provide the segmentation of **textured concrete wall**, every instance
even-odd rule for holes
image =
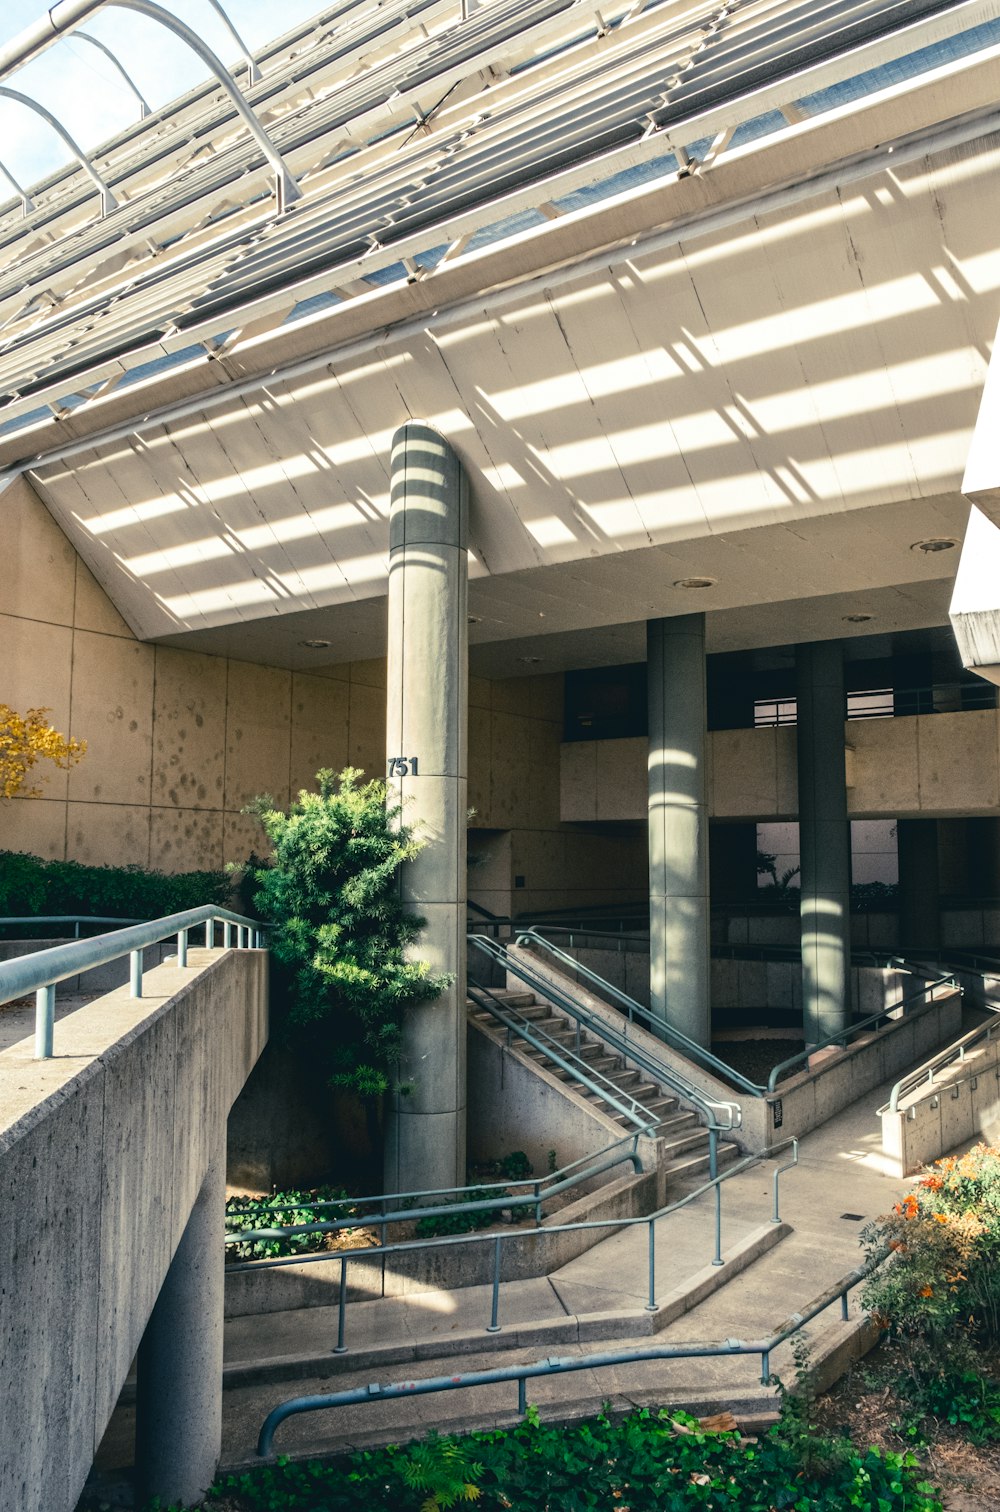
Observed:
[[[0,807],[0,848],[99,864],[133,863],[170,871],[217,867],[243,858],[263,840],[255,820],[239,812],[251,798],[267,790],[282,806],[323,767],[354,765],[377,777],[384,773],[386,696],[384,660],[326,666],[305,674],[139,642],[26,482],[18,479],[4,494],[6,569],[0,580],[0,630],[6,651],[3,699],[16,707],[49,706],[57,729],[89,741],[86,760],[70,773],[51,771],[40,800],[16,800]],[[587,835],[567,830],[559,815],[559,755],[563,714],[561,674],[499,680],[469,679],[469,805],[491,862],[472,872],[470,895],[497,914],[627,899],[644,887],[645,845],[631,836]]]
[[[888,719],[853,720],[846,723],[848,812],[853,818],[902,817],[996,816],[1000,811],[1000,710],[987,709]],[[716,818],[771,820],[796,818],[798,806],[794,726],[710,732],[709,811]],[[646,741],[640,738],[564,744],[561,755],[561,818],[566,821],[638,820],[645,814]]]
[[[266,957],[258,952],[215,954],[192,950],[188,971],[165,965],[146,976],[142,1001],[118,989],[58,1023],[53,1060],[34,1062],[30,1039],[0,1054],[0,1380],[4,1430],[0,1440],[0,1509],[4,1512],[72,1512],[212,1156],[218,1151],[229,1109],[259,1054],[267,1033]]]
[[[0,809],[0,848],[99,864],[136,864],[171,871],[216,867],[245,857],[262,836],[255,821],[239,812],[254,796],[267,790],[282,805],[324,765],[340,768],[349,762],[380,775],[383,769],[385,702],[384,663],[353,663],[315,676],[138,642],[25,481],[20,480],[4,493],[7,563],[0,584],[0,630],[6,649],[4,699],[16,707],[47,705],[56,728],[89,742],[85,761],[68,773],[52,770],[39,800],[15,800]]]

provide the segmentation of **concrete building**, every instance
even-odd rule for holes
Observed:
[[[398,781],[433,842],[412,902],[429,918],[426,953],[457,973],[446,1100],[422,1110],[457,1127],[464,1104],[459,1050],[466,843],[472,900],[498,914],[650,907],[652,1007],[698,1039],[711,1037],[710,917],[730,939],[753,928],[760,826],[798,821],[806,1033],[815,1041],[849,1016],[851,824],[881,824],[882,881],[900,877],[900,909],[854,925],[887,944],[991,943],[1000,938],[1000,717],[992,687],[963,668],[947,618],[972,495],[992,510],[992,457],[962,491],[1000,307],[1000,215],[991,189],[999,161],[1000,10],[994,0],[861,0],[816,8],[754,0],[723,6],[468,2],[336,7],[230,73],[209,54],[207,82],[0,208],[0,456],[7,565],[0,582],[8,703],[51,706],[55,725],[90,744],[86,762],[0,812],[0,847],[54,857],[190,870],[243,859],[259,838],[243,806],[264,790],[282,804],[322,766],[354,765]],[[103,11],[102,0],[67,0],[0,57],[4,80],[60,33]],[[463,1162],[458,1134],[411,1146],[448,1145],[440,1182]],[[417,433],[439,460],[406,461]],[[857,867],[875,831],[854,830]]]

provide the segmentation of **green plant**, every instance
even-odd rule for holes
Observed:
[[[484,1209],[471,1212],[459,1212],[438,1215],[419,1219],[416,1225],[417,1237],[436,1237],[473,1232],[488,1226],[497,1221],[500,1209]],[[469,1188],[459,1197],[449,1200],[447,1206],[459,1205],[468,1202],[488,1201],[497,1196],[495,1188],[474,1189]]]
[[[455,1438],[441,1438],[433,1431],[426,1439],[411,1446],[402,1470],[403,1481],[410,1488],[427,1494],[420,1506],[420,1512],[444,1512],[458,1503],[475,1501],[482,1495],[476,1482],[483,1472],[482,1464],[472,1460],[463,1445]]]
[[[500,1174],[506,1179],[513,1182],[525,1180],[533,1174],[533,1167],[524,1151],[515,1151],[502,1159],[500,1163]]]
[[[27,853],[0,852],[0,913],[24,918],[35,914],[98,915],[117,917],[156,918],[209,903],[230,904],[231,882],[224,871],[212,871],[166,874],[133,866],[119,867],[86,865],[71,861],[49,861]]]
[[[403,909],[397,881],[400,866],[418,852],[420,844],[402,822],[400,807],[389,804],[383,782],[359,785],[360,771],[348,768],[337,779],[330,770],[317,773],[318,793],[301,792],[286,814],[262,797],[253,807],[273,848],[269,864],[254,871],[256,906],[273,927],[268,943],[281,970],[290,1023],[305,1033],[309,1053],[323,1056],[330,1068],[330,1083],[370,1098],[389,1089],[398,1055],[402,1017],[409,1005],[438,996],[450,979],[430,972],[426,964],[407,958],[407,950],[419,933],[424,921]]]
[[[557,1168],[557,1151],[553,1148],[548,1151],[547,1156],[547,1166],[549,1174],[553,1174]]]
[[[890,1260],[873,1273],[861,1294],[864,1304],[893,1335],[925,1340],[943,1349],[950,1348],[958,1331],[990,1344],[1000,1337],[1000,1150],[981,1144],[962,1157],[938,1160],[928,1175],[889,1213],[881,1216],[862,1231],[862,1241],[871,1259],[888,1251]]]
[[[294,1190],[276,1192],[266,1197],[231,1196],[226,1203],[226,1232],[232,1234],[272,1228],[282,1228],[354,1216],[357,1209],[347,1200],[340,1204],[337,1199],[347,1199],[348,1195],[342,1188],[323,1186],[308,1191]],[[316,1232],[264,1239],[251,1240],[226,1246],[227,1261],[252,1260],[301,1253],[318,1252],[329,1248],[328,1232]],[[355,1232],[351,1227],[331,1232],[347,1237]],[[317,1203],[338,1202],[336,1207],[316,1207]]]
[[[934,1490],[921,1476],[914,1456],[846,1446],[825,1468],[806,1468],[797,1456],[795,1435],[777,1428],[759,1438],[742,1438],[738,1432],[716,1431],[680,1411],[640,1409],[616,1420],[608,1412],[571,1424],[544,1424],[532,1405],[515,1428],[353,1453],[330,1464],[290,1464],[287,1460],[220,1481],[209,1495],[242,1512],[360,1512],[391,1507],[400,1512],[431,1511],[474,1499],[487,1512],[626,1512],[685,1512],[699,1507],[747,1512],[836,1512],[853,1507],[879,1512],[942,1512]]]

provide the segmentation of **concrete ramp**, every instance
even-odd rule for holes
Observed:
[[[0,1052],[0,1390],[4,1428],[0,1450],[0,1512],[72,1512],[179,1247],[192,1247],[192,1212],[198,1213],[198,1234],[223,1230],[225,1137],[228,1112],[263,1048],[267,1034],[267,959],[264,951],[190,951],[188,968],[166,963],[146,975],[143,999],[132,999],[122,987],[60,1021],[54,1058],[35,1061],[30,1038]],[[209,1295],[218,1271],[219,1411],[221,1415],[222,1247],[199,1252],[187,1255],[191,1293]],[[147,1385],[155,1389],[164,1340],[147,1373]],[[202,1348],[201,1365],[216,1347],[209,1327]],[[164,1343],[182,1357],[186,1341],[179,1336]],[[178,1408],[164,1402],[165,1422]]]

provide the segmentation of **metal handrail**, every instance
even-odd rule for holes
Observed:
[[[759,1098],[765,1096],[765,1089],[727,1065],[710,1051],[655,1015],[648,1009],[552,943],[533,928],[518,932],[516,943],[540,947],[564,964],[576,971],[589,982],[611,997],[620,1005],[631,1022],[638,1021],[657,1036],[681,1051],[685,1056],[752,1096]]]
[[[257,1453],[262,1459],[271,1456],[275,1431],[287,1418],[300,1414],[345,1406],[516,1381],[518,1389],[518,1411],[523,1414],[527,1407],[525,1383],[530,1379],[585,1370],[663,1360],[758,1355],[761,1362],[761,1385],[771,1385],[770,1358],[773,1351],[838,1300],[841,1304],[841,1316],[845,1321],[849,1318],[848,1297],[851,1291],[868,1277],[885,1259],[884,1251],[829,1286],[802,1311],[790,1315],[768,1338],[746,1341],[731,1338],[721,1342],[687,1343],[603,1351],[575,1357],[553,1357],[533,1363],[387,1384],[375,1383],[334,1393],[290,1398],[272,1409],[264,1421],[258,1438]]]
[[[892,1089],[889,1101],[877,1110],[878,1117],[887,1112],[898,1113],[900,1098],[917,1089],[926,1082],[929,1089],[936,1086],[935,1073],[954,1063],[961,1063],[969,1050],[976,1048],[981,1040],[989,1043],[997,1029],[1000,1018],[1000,1003],[987,1000],[982,1006],[995,1017],[936,1054],[895,1083]],[[949,1085],[959,1085],[963,1078],[950,1081]]]
[[[508,1005],[501,1003],[492,992],[469,983],[467,987],[468,996],[482,1009],[491,1013],[510,1033],[514,1033],[581,1083],[587,1091],[602,1099],[644,1132],[660,1121],[643,1115],[646,1107],[601,1073],[595,1072],[577,1053],[570,1057],[564,1047],[550,1035],[536,1027],[529,1029],[527,1021]],[[579,1020],[577,1026],[577,1052],[579,1048]]]
[[[504,947],[484,936],[469,933],[468,942],[489,958],[504,966],[506,970],[588,1028],[603,1041],[650,1074],[655,1081],[668,1086],[686,1101],[691,1103],[704,1115],[709,1131],[731,1131],[741,1125],[742,1112],[739,1103],[711,1098],[704,1090],[689,1080],[675,1067],[657,1059],[648,1052],[621,1035],[611,1026],[591,1013],[571,996],[534,971],[524,962],[511,957]],[[726,1122],[721,1121],[719,1114],[726,1114]]]
[[[74,938],[80,938],[80,924],[117,924],[123,926],[145,922],[143,919],[114,916],[96,916],[79,914],[65,915],[47,915],[28,914],[0,917],[0,930],[20,926],[36,926],[44,924],[74,924]]]
[[[490,1318],[486,1332],[500,1332],[499,1307],[503,1243],[516,1239],[599,1229],[621,1229],[645,1224],[648,1229],[647,1252],[648,1281],[646,1311],[657,1312],[655,1223],[714,1189],[714,1244],[713,1267],[725,1264],[721,1246],[721,1184],[763,1159],[759,1154],[750,1154],[722,1173],[713,1173],[707,1182],[649,1215],[584,1220],[515,1232],[455,1235],[354,1250],[282,1257],[266,1260],[241,1262],[228,1267],[229,1272],[255,1271],[336,1260],[340,1262],[337,1353],[346,1353],[347,1266],[352,1259],[377,1260],[387,1255],[450,1248],[461,1244],[493,1243],[494,1255]],[[798,1140],[792,1137],[770,1151],[767,1158],[790,1145],[794,1158],[774,1172],[773,1223],[780,1223],[778,1179],[782,1173],[798,1165]],[[287,1232],[302,1233],[317,1231],[315,1226],[301,1225]],[[431,1209],[419,1209],[419,1216],[431,1216]],[[411,1212],[403,1215],[411,1219],[418,1215]],[[454,1207],[442,1211],[454,1214]],[[246,1233],[239,1238],[250,1239]]]
[[[928,999],[912,1010],[910,1015],[914,1016],[934,1006],[933,992],[939,988],[947,986],[958,989],[953,975],[940,978],[926,981],[918,991],[904,998],[897,1004],[889,1006],[855,1023],[779,1063],[770,1072],[766,1089],[770,1095],[774,1093],[779,1079],[790,1068],[806,1062],[819,1051],[834,1046],[845,1048],[847,1039],[881,1023],[889,1014],[899,1012],[906,1016],[908,1005],[920,997]]]
[[[62,981],[130,955],[130,996],[142,998],[143,949],[176,934],[178,943],[178,967],[186,967],[189,930],[204,924],[207,946],[213,945],[215,922],[223,923],[223,948],[231,948],[233,926],[237,931],[236,948],[262,945],[263,927],[259,921],[210,904],[109,933],[60,945],[0,963],[0,1005],[33,992],[36,996],[35,1058],[51,1058],[53,1051],[55,985]]]

